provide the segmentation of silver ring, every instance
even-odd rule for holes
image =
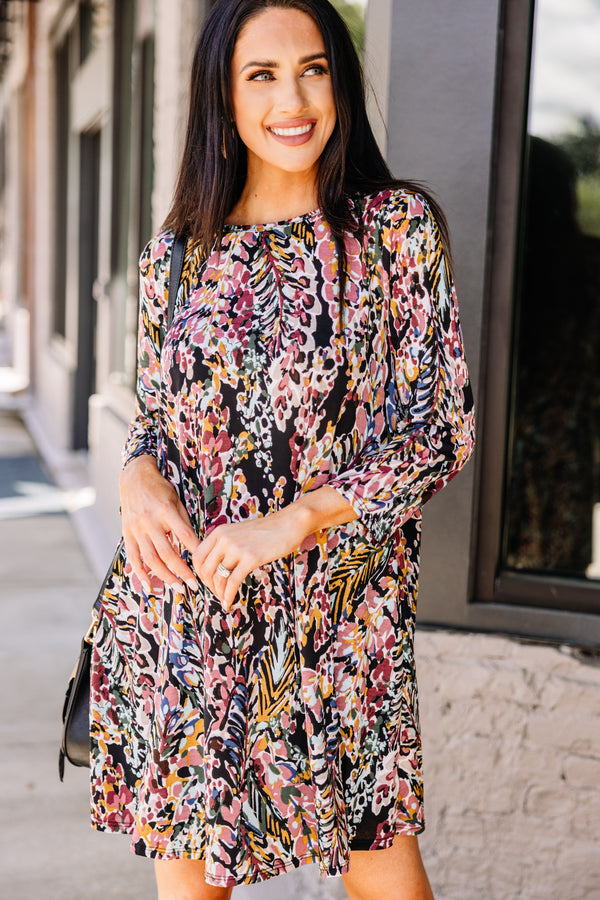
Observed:
[[[216,574],[217,574],[226,579],[231,575],[231,571],[221,563],[219,563],[216,569]]]

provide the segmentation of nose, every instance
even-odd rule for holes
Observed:
[[[308,103],[301,78],[290,76],[280,80],[281,90],[279,101],[279,107],[281,112],[287,115],[297,114],[307,108]]]

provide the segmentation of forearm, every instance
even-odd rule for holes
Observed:
[[[121,472],[120,479],[121,484],[126,483],[128,479],[132,478],[134,473],[145,470],[157,470],[157,459],[155,455],[151,453],[145,453],[134,457],[126,461]]]
[[[318,531],[344,524],[356,519],[358,515],[350,504],[341,493],[327,484],[315,490],[304,493],[294,502],[281,510],[274,515],[282,519],[282,525],[291,518],[295,519],[302,534],[306,537]]]

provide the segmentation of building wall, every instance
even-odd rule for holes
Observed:
[[[600,667],[596,658],[568,647],[548,647],[501,637],[429,630],[418,633],[416,646],[424,751],[426,830],[420,844],[438,900],[596,900],[600,895],[600,857],[598,841],[600,822]]]
[[[30,44],[29,17],[27,9],[16,9],[14,19],[10,57],[5,67],[0,88],[0,113],[4,121],[5,144],[3,155],[6,165],[2,203],[0,246],[0,316],[6,317],[8,331],[15,337],[13,330],[16,309],[26,309],[31,321],[33,234],[31,235],[33,190],[31,169],[34,164],[33,152],[23,153],[23,142],[35,132],[35,110],[32,90],[26,87],[26,81],[31,77],[32,55]]]
[[[517,897],[532,900],[585,900],[600,896],[600,870],[597,835],[600,818],[600,671],[591,655],[494,636],[427,629],[418,632],[417,651],[425,757],[427,831],[421,845],[439,900],[491,900]],[[388,130],[376,127],[396,175],[427,180],[446,209],[453,235],[458,288],[468,356],[477,387],[483,363],[482,334],[500,5],[496,0],[456,0],[450,5],[428,0],[370,0],[366,67],[371,70]],[[69,299],[66,341],[57,339],[50,328],[54,157],[53,44],[76,4],[45,0],[36,5],[34,45],[35,183],[33,187],[35,241],[24,250],[18,239],[26,216],[20,191],[24,164],[19,151],[23,125],[22,93],[28,69],[28,19],[24,15],[15,37],[13,58],[0,88],[0,104],[9,128],[8,159],[12,174],[4,202],[3,221],[15,224],[4,233],[5,305],[31,304],[36,428],[49,452],[68,450],[76,356],[77,303]],[[186,92],[193,35],[207,5],[193,0],[172,0],[167,4],[139,3],[139,15],[150,19],[155,38],[154,179],[152,218],[157,229],[167,211],[175,175],[187,102]],[[120,452],[133,403],[132,391],[112,379],[110,355],[114,334],[114,308],[109,291],[98,296],[98,384],[90,405],[89,453],[84,459],[97,493],[95,516],[103,536],[96,544],[96,564],[101,568],[119,533],[117,482]],[[476,534],[477,463],[473,464],[426,509],[420,618],[427,619],[435,604],[462,604],[469,595],[469,563]],[[110,243],[111,103],[112,2],[105,0],[101,37],[76,90],[91,91],[76,128],[98,127],[102,130],[101,195],[101,243]],[[292,876],[305,900],[343,896],[339,882],[320,881],[312,871]],[[136,296],[136,262],[132,255],[126,290]],[[23,297],[22,265],[33,275],[31,296]],[[101,257],[100,282],[107,282],[107,258]]]
[[[387,29],[391,35],[389,73],[386,108],[388,161],[395,176],[424,183],[439,201],[447,217],[451,234],[456,284],[469,371],[475,392],[478,424],[483,414],[478,401],[481,384],[480,374],[493,139],[494,106],[499,10],[497,0],[456,0],[451,4],[440,4],[432,0],[394,0],[389,4]],[[429,620],[440,604],[457,612],[470,593],[469,569],[475,526],[471,513],[476,506],[477,460],[424,509],[424,535],[420,597],[422,618]],[[379,41],[367,45],[367,64],[374,67],[382,52]],[[377,3],[369,5],[369,15],[379,19]]]
[[[425,759],[426,830],[421,846],[438,900],[489,900],[518,897],[527,900],[579,900],[600,897],[600,855],[597,850],[600,821],[600,670],[597,656],[562,647],[538,645],[505,637],[426,629],[418,631],[416,650]],[[479,425],[484,420],[486,289],[491,213],[494,200],[495,106],[499,76],[501,4],[492,0],[456,0],[448,5],[433,0],[386,0],[391,38],[387,116],[388,159],[396,175],[424,180],[438,197],[450,222],[457,288],[469,368],[474,384]],[[419,613],[420,621],[453,620],[459,625],[473,593],[471,578],[477,536],[478,456],[463,473],[425,508]],[[381,41],[371,47],[372,60],[379,57]],[[378,4],[370,3],[370,14],[378,16]]]

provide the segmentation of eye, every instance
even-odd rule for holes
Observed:
[[[247,80],[250,81],[267,82],[275,79],[271,71],[267,70],[262,70],[260,71],[254,72],[249,75]]]
[[[303,74],[311,76],[316,75],[328,75],[329,73],[327,68],[323,65],[314,63],[310,65],[307,69],[305,69]]]

